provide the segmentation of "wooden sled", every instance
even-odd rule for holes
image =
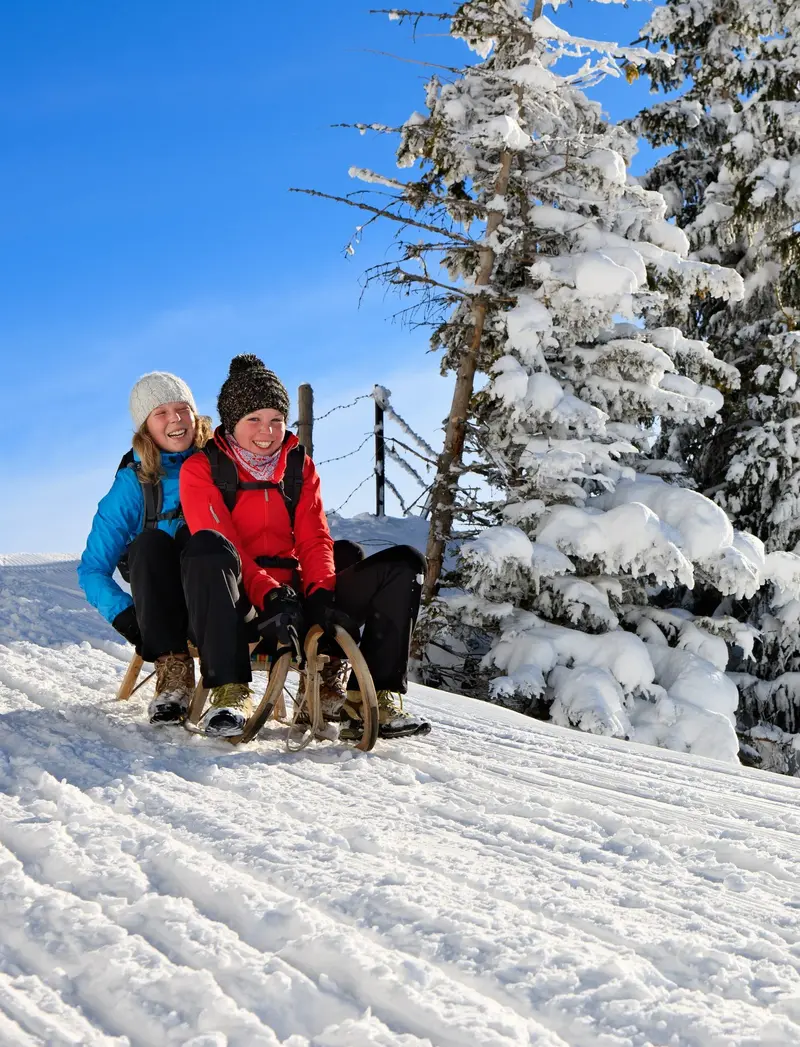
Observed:
[[[299,725],[297,721],[301,706],[296,702],[286,747],[292,751],[300,751],[310,743],[323,726],[319,695],[321,670],[329,656],[318,653],[318,643],[324,632],[318,625],[309,630],[305,644],[306,674],[305,703],[308,709],[309,724]],[[269,666],[267,685],[263,697],[240,735],[225,738],[232,744],[246,743],[253,740],[271,717],[287,722],[282,699],[284,686],[290,668],[299,671],[299,666],[292,662],[291,654],[287,652]],[[336,639],[356,675],[360,691],[364,699],[362,710],[364,733],[355,747],[362,751],[371,751],[377,739],[379,722],[376,690],[371,675],[358,646],[348,632],[336,626]],[[196,729],[203,712],[208,691],[201,684],[196,688],[185,724],[188,730]],[[303,736],[299,744],[292,741],[292,735],[302,730]]]
[[[323,726],[320,702],[320,672],[329,656],[318,653],[318,644],[324,632],[318,625],[308,631],[305,644],[306,672],[305,703],[308,707],[310,724],[297,724],[301,704],[296,702],[286,747],[292,751],[300,751],[310,743]],[[287,651],[277,660],[267,664],[268,676],[264,694],[241,734],[225,738],[232,744],[246,743],[254,739],[271,717],[286,723],[286,711],[283,699],[284,686],[290,669],[300,670]],[[376,690],[369,670],[357,644],[345,630],[336,625],[336,640],[355,673],[363,699],[361,715],[364,726],[363,736],[354,747],[362,751],[370,751],[377,741],[379,722]],[[117,700],[126,700],[152,677],[153,673],[137,684],[143,661],[139,655],[134,655],[117,693]],[[209,691],[201,680],[196,686],[184,725],[188,730],[197,732]],[[303,736],[299,744],[292,741],[292,735],[302,730]]]

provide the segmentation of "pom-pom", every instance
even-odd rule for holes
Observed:
[[[263,361],[254,354],[243,354],[235,356],[231,361],[228,374],[233,375],[238,373],[256,369],[265,370],[265,365]]]

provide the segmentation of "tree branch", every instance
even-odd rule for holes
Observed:
[[[385,209],[379,209],[367,204],[316,190],[291,187],[289,191],[322,198],[346,204],[371,213],[377,216],[386,217],[400,224],[421,228],[445,237],[456,239],[462,243],[474,246],[475,241],[456,232],[444,229],[406,217],[396,215]],[[402,204],[406,202],[398,199],[395,203]]]
[[[419,283],[439,288],[464,299],[473,299],[475,296],[464,290],[438,281],[426,275],[409,273],[397,265],[390,270],[376,275],[371,278],[376,280],[379,276],[395,285],[410,283]]]
[[[428,17],[443,21],[453,18],[453,13],[448,13],[420,11],[414,11],[403,9],[370,9],[369,14],[384,14],[397,19],[410,18],[416,18],[416,19]]]
[[[453,67],[416,59],[409,58],[392,53],[374,49],[361,49],[363,53],[369,53],[394,59],[403,62],[441,70],[455,74],[463,72],[459,67]]]
[[[337,123],[330,125],[333,128],[357,129],[362,134],[369,130],[384,134],[395,133],[399,134],[402,130],[402,127],[393,127],[378,123],[367,123],[360,122],[356,123]]]

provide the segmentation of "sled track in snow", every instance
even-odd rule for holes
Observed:
[[[100,623],[84,644],[55,649],[89,615],[76,605],[66,625],[48,623],[54,605],[73,594],[63,563],[0,568],[0,592],[26,594],[24,635],[40,631],[44,643],[5,639],[0,658],[0,1044],[224,1047],[426,1047],[672,1047],[800,1043],[800,892],[798,888],[799,782],[559,730],[450,695],[416,687],[410,697],[436,724],[430,737],[380,744],[368,755],[325,742],[297,755],[283,752],[284,727],[273,727],[241,751],[176,729],[155,730],[143,722],[144,698],[116,704],[112,697],[125,667],[124,652]],[[0,605],[3,636],[14,634],[6,598]]]

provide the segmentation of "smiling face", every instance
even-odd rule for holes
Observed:
[[[163,452],[182,452],[192,446],[194,440],[196,419],[192,410],[186,402],[177,401],[163,404],[151,411],[147,418],[146,425],[148,433]]]
[[[265,408],[248,414],[238,421],[233,431],[234,438],[241,447],[253,453],[261,455],[269,455],[278,450],[284,439],[286,431],[286,418],[280,411],[270,408]]]

